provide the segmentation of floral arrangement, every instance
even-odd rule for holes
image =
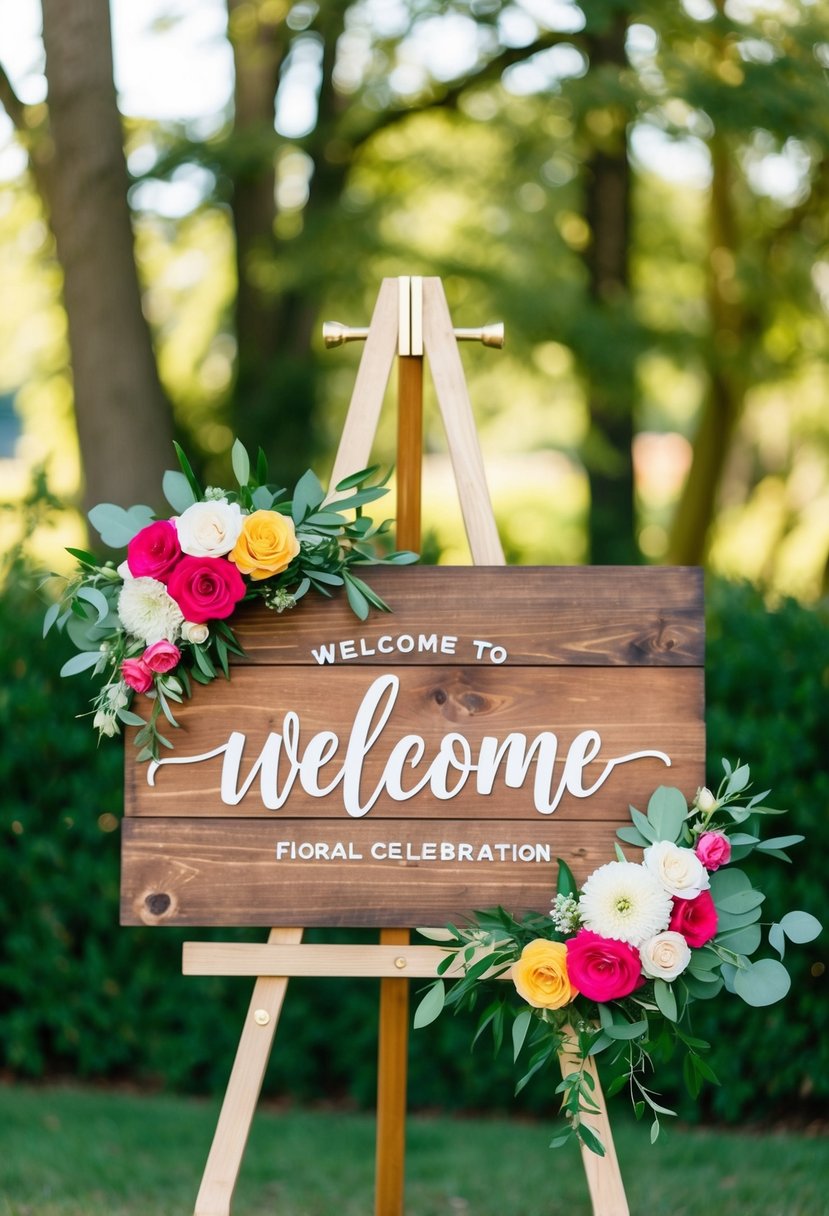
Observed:
[[[232,618],[240,603],[258,599],[277,613],[290,609],[311,589],[329,597],[336,588],[344,588],[351,609],[363,621],[372,607],[387,612],[388,607],[355,572],[355,567],[381,563],[403,564],[418,560],[411,552],[376,553],[373,541],[388,531],[391,520],[375,525],[362,509],[388,492],[384,481],[372,484],[377,468],[360,471],[338,483],[333,503],[311,470],[303,474],[292,494],[269,483],[267,464],[261,448],[254,469],[244,446],[237,439],[232,449],[232,465],[239,489],[201,488],[184,451],[175,444],[180,470],[166,472],[162,490],[175,515],[156,520],[152,508],[140,505],[126,509],[110,504],[97,505],[88,515],[107,547],[126,548],[125,561],[101,563],[85,550],[69,549],[80,565],[45,614],[44,637],[53,626],[66,632],[79,651],[60,669],[63,677],[89,672],[101,685],[92,702],[93,725],[102,737],[120,734],[121,724],[137,727],[138,760],[158,759],[160,746],[173,746],[159,728],[163,721],[177,727],[172,705],[191,695],[192,683],[208,683],[221,672],[229,679],[229,656],[244,654],[232,629]],[[152,706],[147,720],[130,709],[135,693],[145,694]]]
[[[783,961],[787,940],[800,944],[815,939],[822,926],[809,912],[791,911],[767,928],[767,941],[780,958],[752,958],[762,943],[761,907],[765,897],[735,863],[753,853],[789,860],[785,850],[804,838],[794,834],[762,840],[753,830],[760,817],[784,813],[763,805],[769,790],[748,798],[749,767],[723,762],[725,774],[716,793],[700,788],[690,806],[677,788],[659,787],[650,799],[646,813],[630,807],[631,823],[616,833],[623,842],[643,850],[641,861],[628,860],[618,843],[615,858],[593,871],[579,890],[567,865],[559,859],[557,889],[549,915],[531,913],[518,921],[502,908],[477,914],[470,924],[420,932],[448,950],[438,972],[462,977],[448,990],[442,977],[429,987],[415,1014],[415,1026],[426,1026],[450,1003],[458,1009],[473,1007],[485,982],[510,975],[513,984],[496,984],[494,998],[481,1015],[476,1038],[489,1026],[499,1047],[510,1015],[516,1062],[528,1042],[533,1053],[515,1092],[565,1049],[581,1061],[558,1085],[566,1126],[550,1145],[556,1147],[575,1137],[600,1156],[604,1147],[584,1116],[596,1110],[587,1059],[605,1053],[616,1068],[609,1094],[627,1086],[638,1118],[650,1110],[652,1142],[660,1132],[659,1115],[672,1115],[643,1079],[656,1059],[684,1049],[684,1080],[695,1097],[704,1082],[718,1080],[703,1055],[709,1045],[690,1033],[688,1023],[692,1003],[726,993],[754,1006],[769,1005],[786,996],[791,981]],[[511,997],[513,989],[526,1004],[517,1007]]]

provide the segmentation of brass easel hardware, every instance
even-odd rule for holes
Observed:
[[[457,341],[479,341],[485,346],[492,348],[503,348],[505,339],[504,322],[495,322],[479,328],[454,328],[453,333]],[[322,327],[322,334],[325,347],[329,349],[354,341],[364,341],[368,335],[368,327],[350,327],[335,321],[325,321]]]

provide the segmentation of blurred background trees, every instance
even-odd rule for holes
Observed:
[[[42,9],[46,86],[31,37],[29,71],[5,62],[1,97],[29,167],[8,146],[0,237],[10,281],[39,281],[50,319],[29,344],[34,319],[13,291],[0,308],[0,330],[15,353],[0,356],[0,381],[24,423],[23,455],[51,456],[60,490],[127,502],[153,494],[173,429],[218,480],[233,433],[264,446],[285,481],[313,462],[325,476],[360,352],[323,353],[318,326],[324,315],[365,324],[383,274],[440,273],[458,325],[504,317],[510,345],[502,355],[470,350],[466,359],[502,531],[512,560],[706,562],[812,599],[821,592],[829,543],[826,414],[827,190],[826,1],[686,0],[680,3],[464,2],[230,0],[206,5],[157,0],[127,32],[125,6],[113,5],[127,180],[106,43],[107,0],[65,6],[46,0]],[[179,58],[170,75],[193,78],[189,114],[154,116],[148,98],[170,86],[161,72],[129,86],[130,38],[161,68],[167,44]],[[437,543],[449,560],[463,559],[457,525],[443,501],[440,430],[433,420],[427,430]],[[123,200],[128,191],[135,233],[136,271],[125,260]],[[157,376],[137,306],[138,283],[157,358]],[[65,344],[55,258],[62,273],[69,350]],[[81,460],[70,467],[73,400]]]
[[[463,351],[501,535],[511,562],[696,562],[757,587],[710,584],[707,724],[713,783],[721,754],[749,761],[758,781],[794,810],[813,847],[797,863],[804,904],[819,912],[826,830],[826,569],[829,550],[829,140],[827,0],[371,0],[72,0],[5,0],[0,58],[0,499],[0,774],[6,795],[0,825],[0,1066],[17,1075],[139,1076],[197,1090],[223,1086],[247,992],[230,981],[177,979],[179,935],[117,928],[117,827],[121,804],[118,749],[99,750],[78,711],[78,688],[58,678],[63,639],[40,640],[40,602],[29,581],[35,563],[59,564],[62,545],[82,540],[81,503],[153,501],[175,434],[214,483],[225,478],[233,434],[264,447],[286,481],[311,464],[326,479],[361,352],[355,347],[323,352],[321,319],[366,324],[383,275],[442,275],[457,326],[504,319],[508,346],[499,354],[467,346]],[[683,1112],[773,1117],[826,1103],[825,965],[819,944],[799,953],[791,1002],[706,1026],[728,1094]],[[285,1031],[298,1048],[275,1086],[303,1098],[327,1089],[369,1103],[373,1093],[374,992],[298,982]],[[413,1103],[510,1101],[509,1065],[496,1074],[466,1053],[469,1027],[445,1018],[433,1053],[413,1052]],[[435,410],[426,422],[425,510],[430,558],[468,560]],[[785,1065],[759,1076],[755,1064],[775,1036],[790,1047]],[[378,459],[394,459],[392,411],[378,435]],[[785,902],[783,874],[769,901]]]

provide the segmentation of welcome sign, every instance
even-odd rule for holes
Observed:
[[[704,721],[702,584],[699,570],[663,568],[474,568],[378,569],[371,581],[394,610],[359,624],[342,601],[309,601],[281,617],[258,608],[233,621],[248,658],[181,707],[174,750],[150,767],[127,757],[122,883],[123,924],[371,926],[438,924],[499,903],[516,912],[548,909],[560,856],[580,879],[612,855],[615,831],[661,782],[693,794],[704,777]]]

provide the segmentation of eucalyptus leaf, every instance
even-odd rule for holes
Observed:
[[[788,913],[781,919],[780,926],[788,939],[794,943],[801,944],[814,940],[822,930],[822,924],[812,915],[802,911],[796,910]]]
[[[100,651],[85,651],[75,655],[65,662],[61,668],[59,673],[61,677],[66,677],[79,674],[96,666],[101,657]]]
[[[532,1012],[529,1008],[520,1011],[515,1017],[512,1028],[513,1052],[514,1061],[517,1061],[523,1046],[532,1021]]]
[[[94,587],[88,586],[81,586],[77,592],[77,597],[91,604],[97,614],[97,618],[96,625],[101,625],[109,614],[110,610],[109,602],[101,591]]]
[[[250,480],[250,459],[246,449],[238,437],[234,442],[231,452],[231,463],[234,474],[240,487],[246,487]]]
[[[738,970],[734,978],[734,990],[746,1003],[754,1007],[763,1007],[773,1004],[785,997],[791,987],[791,980],[788,972],[781,962],[773,959],[762,959]]]
[[[317,477],[311,470],[307,470],[297,483],[292,502],[292,517],[295,524],[299,524],[322,503],[325,493]]]
[[[768,938],[770,946],[776,950],[782,960],[785,954],[786,942],[786,936],[782,926],[778,923],[773,923],[769,930]]]
[[[638,847],[645,848],[651,842],[644,838],[638,830],[632,826],[628,827],[626,826],[617,830],[616,835],[624,842]]]
[[[162,490],[166,500],[177,514],[181,514],[197,501],[187,477],[182,472],[175,470],[166,470],[163,476],[162,483]]]
[[[642,1019],[632,1023],[614,1024],[603,1028],[606,1034],[613,1039],[626,1041],[638,1038],[647,1033],[648,1027],[648,1023],[647,1019]]]
[[[631,818],[635,827],[648,843],[654,843],[657,839],[656,831],[649,819],[634,807],[630,807],[630,812]]]
[[[787,835],[760,841],[756,846],[758,851],[766,851],[781,850],[802,842],[805,839],[803,835]]]
[[[754,923],[749,925],[732,929],[717,935],[717,942],[727,949],[746,956],[753,954],[758,948],[762,939],[762,931],[759,924]]]
[[[104,543],[111,548],[118,549],[126,547],[136,534],[153,521],[154,513],[153,508],[143,505],[137,505],[126,510],[114,504],[105,503],[95,506],[88,514],[89,521],[99,533]]]
[[[58,601],[50,605],[45,614],[43,623],[42,636],[45,638],[57,620],[60,615],[61,609],[61,605]]]
[[[677,1005],[676,996],[670,984],[658,977],[654,982],[654,995],[657,1006],[664,1017],[673,1022],[677,1022]]]
[[[700,976],[686,973],[683,977],[683,981],[688,991],[696,999],[701,1000],[714,999],[722,989],[724,980],[720,976],[714,977],[714,982],[708,983],[702,982]]]
[[[656,834],[655,839],[676,842],[681,834],[688,812],[687,804],[684,796],[680,790],[674,787],[659,786],[653,794],[648,802],[647,817]]]
[[[268,510],[272,509],[274,501],[274,496],[271,490],[265,485],[259,485],[252,493],[251,498],[252,504],[255,510]]]
[[[760,906],[765,900],[763,893],[753,889],[736,891],[720,898],[716,901],[718,911],[735,914],[742,914]]]

